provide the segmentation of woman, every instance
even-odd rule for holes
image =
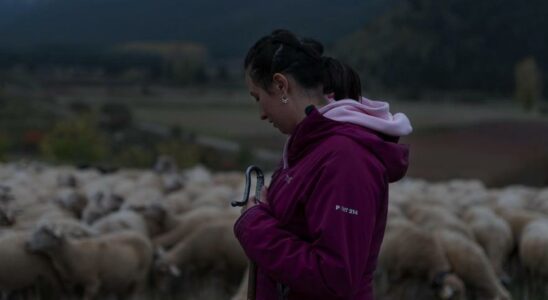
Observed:
[[[249,51],[245,60],[246,80],[250,93],[259,104],[261,120],[267,120],[283,133],[289,135],[280,167],[274,174],[269,188],[263,190],[260,203],[251,200],[234,227],[235,234],[249,258],[257,264],[257,300],[284,299],[345,299],[360,300],[373,299],[372,278],[385,228],[388,198],[388,184],[402,178],[406,173],[408,162],[408,147],[397,143],[399,137],[412,131],[408,118],[402,114],[390,114],[387,103],[368,100],[362,97],[359,77],[352,69],[334,59],[321,56],[324,48],[316,41],[299,39],[289,31],[278,30],[259,40]]]

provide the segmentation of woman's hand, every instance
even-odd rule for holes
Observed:
[[[245,212],[248,209],[257,205],[259,205],[259,202],[256,202],[256,200],[255,196],[250,196],[247,202],[246,206],[242,207],[241,213]],[[263,186],[261,190],[260,201],[260,202],[267,203],[268,203],[267,197],[267,193],[268,191],[266,186]]]

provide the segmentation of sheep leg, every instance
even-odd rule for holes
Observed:
[[[96,295],[98,294],[100,287],[100,282],[97,280],[86,285],[85,289],[84,294],[83,300],[93,300]]]

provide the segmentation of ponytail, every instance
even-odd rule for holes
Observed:
[[[349,66],[331,57],[322,57],[323,73],[323,90],[324,94],[332,94],[335,101],[343,99],[353,99],[360,102],[361,96],[361,81],[359,75]]]

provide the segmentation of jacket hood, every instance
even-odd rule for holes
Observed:
[[[313,108],[307,111],[307,116],[298,124],[293,133],[288,139],[284,148],[283,163],[285,168],[294,163],[321,143],[324,139],[334,135],[343,135],[353,140],[374,155],[385,167],[389,182],[394,182],[405,176],[408,168],[409,145],[398,144],[399,137],[411,133],[412,127],[407,117],[401,113],[393,115],[388,111],[388,103],[362,98],[361,102],[348,99],[333,102],[319,109]]]

